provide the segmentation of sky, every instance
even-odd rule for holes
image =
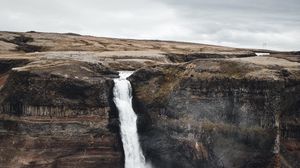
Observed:
[[[168,40],[193,42],[245,48],[258,48],[280,50],[300,50],[300,0],[0,0],[0,31],[27,31],[60,32],[64,33],[69,32],[90,35],[120,38],[143,39]]]

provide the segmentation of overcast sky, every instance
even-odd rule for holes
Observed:
[[[31,31],[29,30],[52,32],[71,32],[91,35],[122,38],[155,39],[166,40],[186,41],[240,47],[277,49],[278,50],[300,50],[300,0],[0,0],[0,30],[5,31]]]

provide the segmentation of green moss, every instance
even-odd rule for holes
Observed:
[[[165,104],[168,99],[169,96],[177,85],[182,77],[182,73],[177,67],[173,66],[167,66],[169,67],[164,67],[160,69],[163,74],[164,75],[157,76],[159,77],[151,78],[148,82],[147,80],[147,85],[140,85],[140,86],[136,88],[137,93],[141,93],[137,96],[141,99],[150,104],[154,103],[157,105],[161,105]]]
[[[245,66],[247,65],[238,62],[226,61],[222,61],[224,62],[220,62],[221,71],[224,76],[228,76],[237,78],[241,78],[250,71],[252,71]]]

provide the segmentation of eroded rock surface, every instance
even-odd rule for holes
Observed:
[[[117,77],[118,73],[113,71],[99,63],[92,63],[69,60],[43,60],[33,61],[28,63],[28,60],[10,61],[1,60],[6,64],[11,63],[4,73],[6,75],[1,84],[0,96],[0,134],[1,138],[0,145],[0,163],[2,167],[113,167],[122,167],[122,146],[120,140],[118,129],[118,125],[114,124],[118,118],[112,100],[113,77]]]
[[[299,167],[299,138],[300,81],[300,67],[299,63],[271,57],[248,57],[250,58],[226,59],[208,59],[196,60],[188,63],[176,65],[171,64],[147,67],[139,70],[130,78],[134,89],[135,107],[140,116],[140,130],[141,142],[147,158],[151,160],[156,167],[187,167],[241,167]]]

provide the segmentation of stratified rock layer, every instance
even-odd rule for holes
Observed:
[[[300,152],[299,147],[299,141],[300,77],[299,63],[271,57],[253,57],[249,58],[229,59],[210,59],[196,60],[188,63],[175,65],[174,64],[154,66],[140,69],[130,78],[134,89],[135,107],[140,117],[140,131],[141,141],[146,157],[158,168],[167,167],[171,168],[212,167],[226,167],[230,168],[237,167],[243,168],[248,167],[299,167]]]
[[[7,75],[1,84],[0,96],[0,149],[0,167],[101,167],[110,168],[122,167],[122,146],[120,140],[118,129],[118,125],[113,124],[117,119],[117,115],[112,102],[112,92],[113,84],[112,77],[117,77],[117,72],[112,71],[100,64],[83,62],[68,60],[41,60],[30,62],[26,61],[12,62],[3,74]],[[12,67],[23,65],[20,67]]]

